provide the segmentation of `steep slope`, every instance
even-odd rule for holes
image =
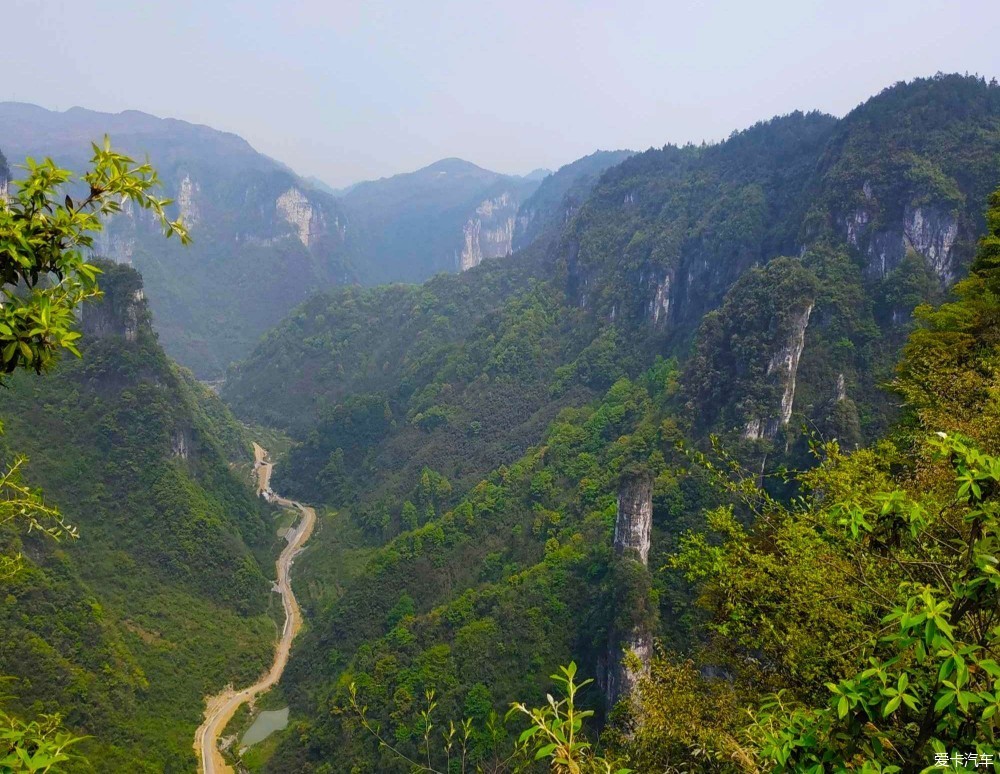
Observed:
[[[522,249],[547,231],[557,237],[565,224],[571,220],[605,170],[622,162],[635,152],[621,150],[617,151],[598,151],[564,166],[543,178],[537,190],[521,204],[518,212],[513,241],[513,250]]]
[[[439,272],[469,269],[486,258],[503,257],[511,252],[514,226],[519,204],[538,187],[538,180],[498,174],[459,159],[442,160],[417,171],[352,186],[341,199],[352,223],[346,239],[363,281],[370,284],[395,281],[420,282]]]
[[[555,288],[536,279],[544,273],[537,254],[528,249],[509,261],[487,263],[460,275],[442,275],[421,286],[390,286],[368,290],[350,289],[314,297],[262,341],[254,357],[231,372],[222,394],[235,411],[285,428],[304,442],[292,451],[292,463],[278,467],[275,478],[284,492],[304,500],[344,503],[386,486],[397,493],[409,491],[419,480],[424,466],[469,484],[499,463],[513,461],[527,448],[563,404],[579,392],[608,386],[614,378],[597,367],[583,379],[567,378],[567,384],[554,399],[549,390],[552,370],[587,347],[596,331],[585,315],[566,306]],[[590,358],[598,359],[614,342],[608,338]]]
[[[334,528],[320,532],[324,558],[308,569],[314,626],[291,662],[287,693],[301,724],[287,735],[271,770],[322,771],[332,757],[391,772],[391,763],[329,707],[344,704],[351,679],[404,747],[419,739],[419,695],[437,685],[443,713],[484,715],[515,696],[533,699],[557,661],[572,656],[613,695],[633,678],[617,669],[622,643],[645,644],[656,634],[682,644],[692,629],[684,585],[668,573],[650,573],[714,496],[675,454],[677,440],[699,445],[713,432],[765,477],[775,465],[806,461],[797,431],[803,422],[850,445],[874,437],[893,411],[880,386],[889,375],[916,304],[939,296],[964,268],[982,221],[982,201],[1000,166],[1000,87],[974,78],[943,76],[894,86],[843,118],[797,113],[758,124],[715,146],[651,149],[605,171],[558,239],[537,240],[524,254],[398,296],[372,296],[356,314],[353,299],[335,295],[282,324],[232,378],[224,394],[250,415],[273,399],[254,394],[254,376],[315,399],[296,403],[280,421],[299,437],[288,485],[341,508]],[[367,332],[378,331],[381,351],[401,353],[397,358],[368,358]],[[641,536],[612,550],[616,527]],[[502,278],[526,269],[531,281],[504,287]],[[867,207],[865,229],[856,228],[859,202]],[[329,362],[338,373],[313,378]]]
[[[167,351],[202,378],[220,377],[230,362],[245,356],[258,337],[313,290],[353,280],[355,274],[343,254],[345,218],[337,200],[297,177],[284,166],[256,152],[246,141],[235,135],[173,119],[162,119],[135,111],[110,114],[75,108],[60,113],[22,103],[0,103],[0,145],[14,164],[26,156],[49,157],[77,172],[85,168],[90,155],[90,143],[110,134],[114,146],[141,160],[148,156],[162,177],[164,194],[176,201],[175,207],[189,227],[194,243],[185,249],[162,239],[155,224],[142,212],[126,211],[125,216],[112,219],[96,246],[96,252],[115,261],[132,264],[143,273],[156,325]]]
[[[0,406],[6,433],[0,439],[0,457],[8,464],[15,453],[29,456],[24,476],[79,529],[79,539],[56,542],[30,534],[0,533],[6,549],[21,552],[28,562],[24,572],[5,584],[0,606],[0,673],[15,678],[5,691],[18,697],[14,710],[62,712],[70,729],[91,736],[80,748],[96,771],[188,772],[195,766],[190,740],[202,714],[202,697],[230,681],[251,682],[269,661],[275,631],[268,583],[274,539],[269,513],[230,459],[247,466],[252,456],[242,432],[218,399],[168,360],[151,331],[139,276],[129,266],[104,265],[104,300],[83,310],[83,360],[68,359],[42,378],[22,374],[11,381]]]
[[[818,288],[810,312],[792,338],[760,352],[764,369],[784,349],[795,356],[765,414],[782,416],[781,428],[790,423],[783,388],[792,386],[786,402],[814,421],[822,418],[840,393],[862,398],[861,431],[877,432],[884,424],[885,403],[877,397],[905,334],[913,304],[934,298],[964,271],[983,223],[982,204],[996,178],[1000,147],[1000,87],[972,77],[939,76],[894,86],[866,102],[839,122],[825,116],[795,114],[742,131],[716,147],[650,150],[607,172],[565,235],[559,257],[567,273],[568,291],[575,302],[605,319],[622,321],[682,354],[706,313],[719,307],[728,292],[747,271],[778,256],[796,256],[813,275]],[[760,417],[743,411],[716,426],[707,415],[692,414],[695,431],[723,430],[758,436],[746,427]],[[697,377],[699,394],[731,387],[721,373],[710,368]],[[735,327],[722,335],[767,336],[767,331]],[[696,400],[689,408],[695,413],[706,405]],[[779,427],[772,425],[765,435],[773,438]],[[702,336],[711,336],[711,318]],[[731,367],[747,369],[746,360]]]

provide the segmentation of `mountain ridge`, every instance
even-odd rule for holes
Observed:
[[[333,754],[374,770],[392,765],[384,750],[355,737],[344,718],[322,710],[348,701],[345,686],[354,681],[402,745],[411,742],[407,699],[434,685],[444,715],[462,718],[474,700],[494,708],[549,689],[544,670],[572,659],[606,687],[622,684],[614,669],[627,642],[684,644],[697,611],[677,575],[658,572],[686,530],[704,528],[703,511],[720,504],[719,496],[677,451],[677,443],[709,450],[711,435],[780,496],[782,471],[812,464],[804,425],[851,448],[879,437],[893,421],[895,405],[882,391],[911,328],[913,307],[938,300],[962,273],[983,224],[983,202],[1000,178],[1000,88],[977,79],[943,76],[890,87],[844,118],[798,112],[757,123],[718,145],[650,148],[602,171],[566,223],[512,256],[416,287],[320,293],[281,324],[229,378],[222,394],[245,417],[264,404],[298,441],[274,473],[285,490],[337,509],[337,529],[319,533],[317,558],[305,571],[317,616],[290,665],[285,692],[300,723],[283,741],[266,770],[320,771]],[[643,498],[630,515],[650,541],[639,545],[640,564],[611,550],[623,499],[637,480]],[[889,136],[863,116],[872,111],[894,131]],[[531,675],[513,667],[534,658],[541,662]],[[589,707],[610,712],[596,696]]]
[[[202,712],[202,698],[234,680],[250,682],[269,661],[275,627],[267,568],[277,550],[270,511],[249,486],[250,447],[245,432],[214,394],[169,360],[155,340],[138,273],[125,265],[101,264],[104,299],[86,304],[82,317],[81,359],[67,358],[42,377],[19,373],[6,383],[0,455],[7,465],[16,455],[27,454],[26,477],[79,531],[78,539],[58,542],[0,527],[4,549],[22,553],[26,565],[23,575],[5,582],[0,607],[0,672],[12,678],[15,711],[61,713],[68,728],[91,737],[78,746],[90,763],[74,762],[73,771],[183,772],[195,766],[190,740]]]

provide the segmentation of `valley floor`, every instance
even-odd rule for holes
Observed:
[[[270,492],[270,477],[273,463],[267,462],[267,451],[254,442],[255,464],[258,480],[258,493],[285,507],[298,509],[303,516],[297,527],[290,528],[286,534],[287,545],[276,562],[277,577],[276,590],[281,594],[285,615],[285,621],[272,666],[260,680],[248,687],[236,692],[231,686],[219,694],[206,698],[205,722],[196,730],[194,745],[199,759],[199,772],[206,774],[220,774],[232,772],[219,750],[219,736],[239,707],[267,691],[279,681],[287,663],[292,643],[302,624],[301,612],[291,587],[290,574],[293,561],[311,535],[316,521],[315,509],[297,502],[279,497]]]

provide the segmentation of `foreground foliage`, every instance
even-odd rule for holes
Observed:
[[[916,772],[936,766],[979,766],[998,761],[1000,604],[1000,458],[992,454],[1000,427],[994,398],[1000,309],[1000,194],[991,196],[987,230],[968,279],[959,283],[949,304],[917,311],[923,325],[909,338],[896,387],[907,400],[907,416],[890,440],[847,455],[833,441],[817,449],[823,460],[819,468],[794,476],[802,494],[786,505],[774,499],[735,463],[725,468],[738,506],[717,510],[709,518],[712,533],[691,533],[673,561],[699,589],[701,603],[710,616],[698,661],[713,668],[689,672],[676,657],[662,652],[640,689],[634,736],[626,742],[634,759],[662,766],[709,759],[716,770]],[[732,710],[747,703],[757,706],[748,716]]]
[[[27,177],[13,184],[14,194],[0,201],[0,324],[0,371],[8,375],[21,368],[39,373],[52,367],[63,349],[80,356],[76,343],[81,334],[74,329],[79,306],[86,300],[100,296],[97,267],[85,261],[83,251],[93,246],[93,234],[103,229],[102,217],[118,212],[127,201],[152,212],[166,228],[167,237],[176,232],[184,242],[188,238],[181,222],[168,220],[163,208],[171,202],[148,193],[159,182],[150,164],[135,165],[131,158],[112,151],[107,136],[102,147],[93,145],[92,168],[80,178],[89,188],[89,196],[75,204],[69,195],[59,201],[73,174],[57,167],[50,158],[39,164],[26,160]],[[45,771],[68,757],[62,751],[76,739],[58,728],[58,715],[45,716],[41,721],[24,723],[3,713],[3,742],[8,750],[0,749],[0,765],[16,770]],[[27,459],[19,456],[0,475],[0,526],[39,531],[51,537],[76,536],[75,530],[64,523],[58,511],[43,502],[41,495],[23,484],[22,469]],[[10,580],[21,567],[20,555],[0,554],[0,581]]]
[[[359,704],[356,686],[351,684],[349,707],[364,729],[375,738],[380,746],[417,771],[438,774],[485,772],[492,774],[512,774],[536,770],[536,762],[542,761],[554,774],[629,774],[631,770],[619,766],[612,760],[598,755],[583,733],[583,722],[595,714],[590,710],[580,710],[576,694],[588,686],[593,680],[576,681],[577,665],[572,662],[550,677],[557,687],[556,696],[546,695],[547,704],[539,707],[528,707],[522,703],[513,703],[506,717],[525,716],[530,723],[514,741],[508,741],[495,712],[487,718],[485,735],[492,743],[492,756],[484,760],[471,758],[470,753],[475,741],[474,719],[470,717],[457,724],[451,720],[441,732],[441,751],[436,740],[432,751],[432,735],[436,728],[433,715],[437,707],[433,691],[428,691],[426,708],[420,712],[423,723],[423,758],[419,760],[410,757],[382,735],[379,724],[369,718],[367,706]]]
[[[26,723],[0,710],[0,772],[13,774],[23,772],[38,773],[59,770],[58,764],[71,760],[66,749],[82,740],[71,735],[61,728],[62,718],[57,715],[44,715],[37,719]]]
[[[70,171],[61,169],[49,158],[40,163],[28,158],[25,178],[13,183],[14,195],[0,202],[0,283],[3,300],[0,310],[0,370],[8,374],[19,368],[30,368],[39,373],[53,365],[62,349],[80,355],[75,343],[81,335],[75,329],[75,312],[83,301],[100,295],[97,267],[85,260],[83,252],[93,247],[95,234],[103,229],[103,220],[129,204],[151,211],[164,227],[168,237],[176,233],[183,243],[189,240],[181,221],[169,221],[164,208],[172,202],[149,194],[159,181],[151,164],[136,164],[132,159],[111,149],[110,141],[106,136],[102,147],[94,144],[90,170],[79,177],[90,193],[77,203],[65,191],[74,178]]]

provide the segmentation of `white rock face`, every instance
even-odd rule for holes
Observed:
[[[797,369],[804,346],[804,337],[813,306],[811,303],[794,318],[792,333],[787,344],[772,357],[767,370],[767,374],[778,373],[785,386],[781,401],[780,418],[782,425],[787,425],[791,417],[795,392]]]
[[[648,556],[650,548],[652,513],[652,480],[641,477],[624,482],[620,487],[613,545],[616,554],[638,560],[644,567],[648,566]],[[607,666],[605,688],[609,708],[613,707],[621,698],[632,694],[641,676],[648,671],[652,652],[652,638],[650,632],[641,627],[637,627],[624,635],[611,631],[606,661]],[[629,653],[638,657],[638,666],[623,663]]]
[[[843,401],[847,398],[845,377],[843,373],[839,373],[837,378],[835,388],[835,398],[837,402]]]
[[[656,286],[656,291],[653,298],[650,302],[650,312],[654,325],[659,324],[661,320],[665,323],[668,318],[671,302],[671,276],[668,272],[664,277]]]
[[[869,260],[869,270],[882,278],[898,266],[908,250],[912,249],[922,256],[944,286],[952,284],[956,278],[955,256],[953,250],[959,231],[958,222],[954,214],[940,207],[932,205],[904,208],[902,223],[885,224],[877,230],[872,231],[872,224],[879,212],[870,183],[866,181],[861,189],[865,200],[856,210],[845,217],[843,225],[847,242],[865,252]]]
[[[120,213],[102,217],[103,229],[97,233],[91,251],[93,255],[111,260],[115,262],[131,265],[137,243],[137,232],[144,217],[152,222],[153,216],[146,211],[136,208],[131,200],[124,200]]]
[[[318,215],[306,196],[299,190],[293,187],[279,196],[275,203],[278,214],[295,229],[298,237],[304,246],[309,247],[318,233],[319,219]]]
[[[465,271],[480,264],[483,258],[480,242],[481,221],[470,219],[464,227],[464,246],[459,261],[459,266],[461,271]]]
[[[614,537],[614,550],[621,555],[630,550],[637,552],[642,565],[647,565],[650,546],[652,511],[652,485],[648,479],[640,479],[622,485],[619,495]]]
[[[764,424],[760,418],[751,418],[746,424],[744,428],[743,437],[750,440],[761,440],[764,436]]]
[[[95,241],[94,254],[116,262],[131,265],[135,251],[137,241],[134,233],[118,233],[104,229]]]
[[[768,419],[757,417],[751,417],[744,426],[743,437],[752,440],[760,440],[764,438],[773,438],[781,427],[787,425],[791,418],[795,394],[797,370],[804,345],[804,337],[813,306],[812,302],[807,306],[792,316],[792,328],[785,344],[774,353],[768,364],[766,374],[775,374],[783,388],[777,415]]]
[[[867,226],[870,220],[870,215],[866,209],[857,209],[851,216],[847,217],[845,222],[848,242],[855,247],[859,246],[859,241]]]
[[[189,449],[190,445],[185,432],[182,430],[175,430],[172,434],[171,442],[172,448],[172,456],[187,459],[189,455]]]
[[[177,201],[181,218],[185,225],[190,228],[199,220],[200,215],[197,204],[196,198],[200,192],[200,187],[197,183],[192,181],[189,175],[185,174],[184,178],[181,181],[178,192]]]
[[[907,209],[904,215],[904,237],[909,247],[924,256],[935,273],[944,285],[950,285],[955,279],[951,253],[958,234],[958,224],[954,216],[949,213],[945,214],[935,209],[918,208]]]
[[[132,302],[127,306],[124,331],[124,336],[127,341],[136,341],[139,329],[139,310],[143,308],[144,292],[141,288],[134,291],[132,298]]]
[[[518,204],[508,192],[503,192],[500,196],[485,200],[478,205],[474,216],[468,219],[463,229],[464,245],[459,258],[459,268],[463,271],[478,265],[485,259],[503,257],[511,255],[516,223]]]

